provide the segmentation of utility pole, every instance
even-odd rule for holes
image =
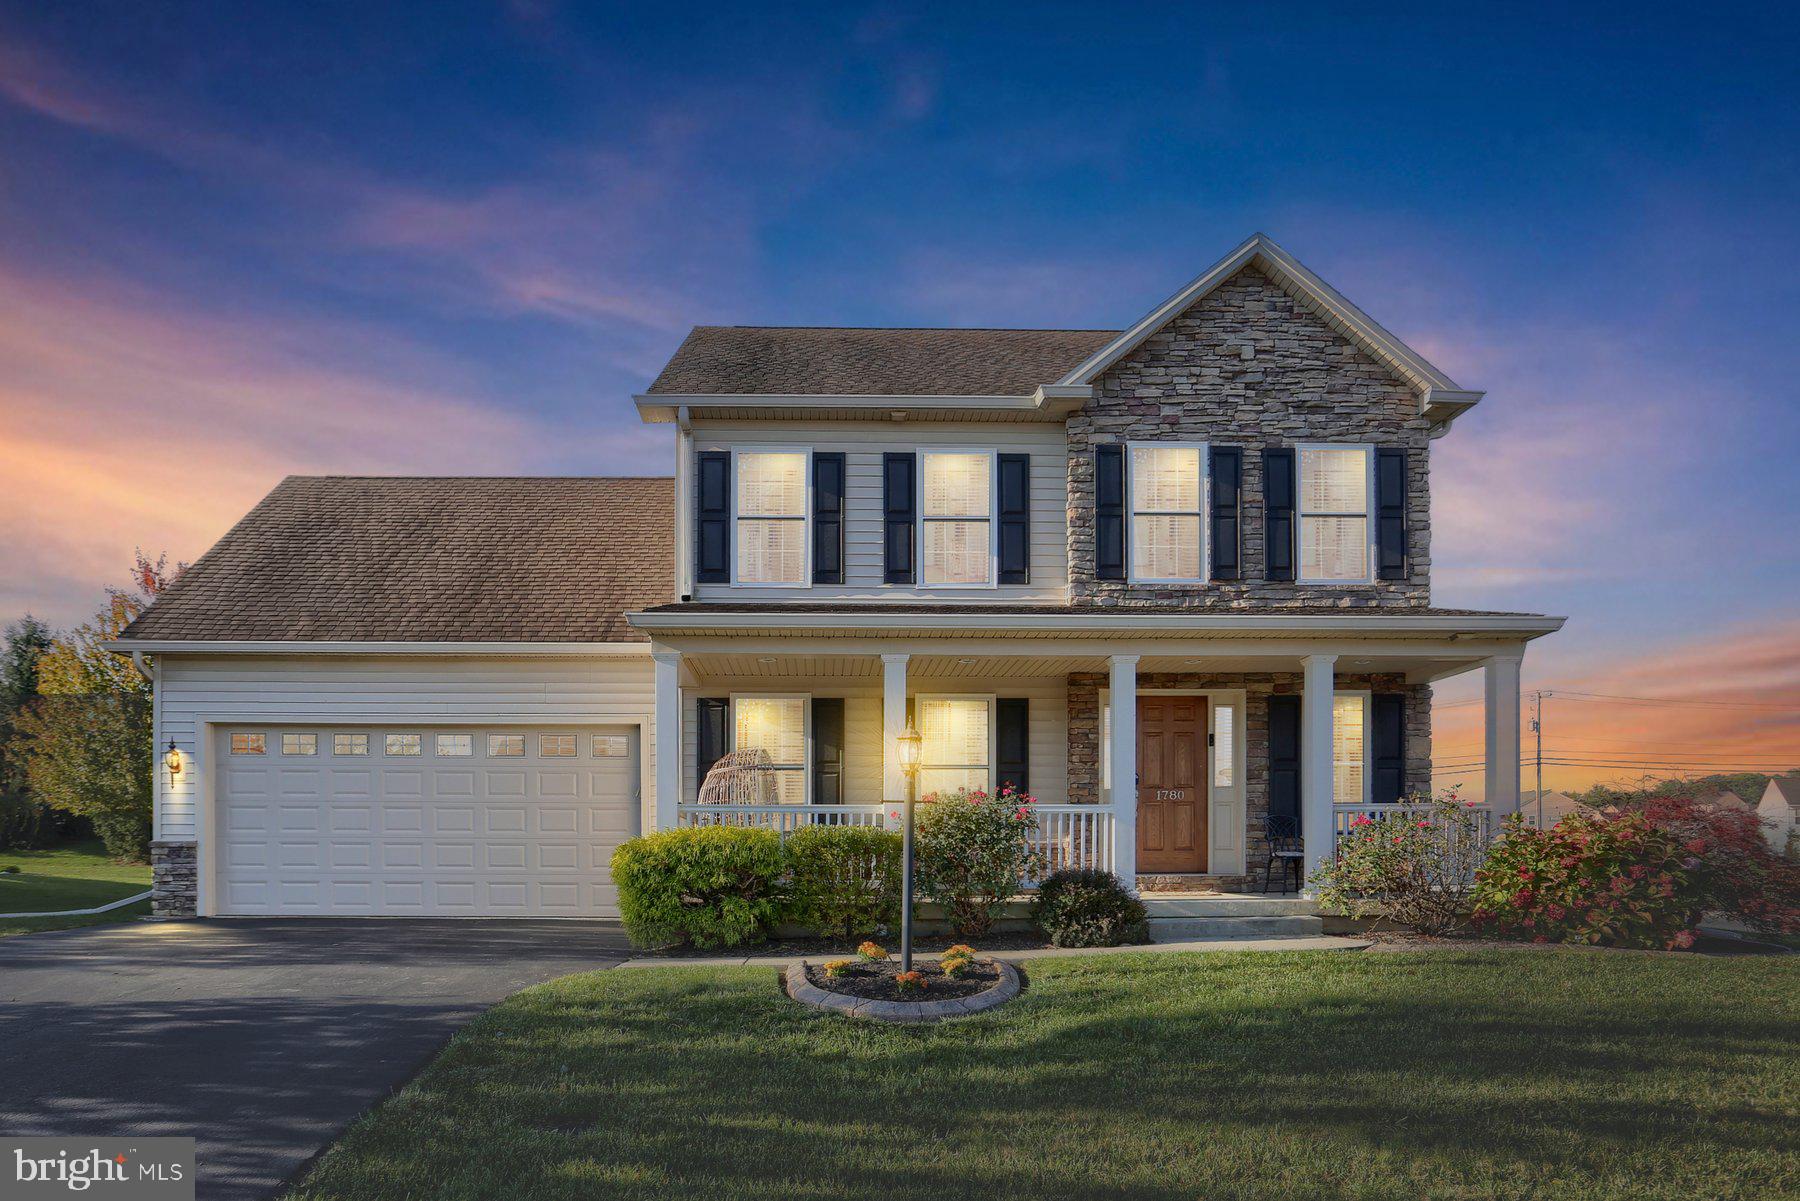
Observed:
[[[1534,708],[1531,729],[1535,736],[1536,752],[1536,827],[1543,830],[1543,797],[1544,793],[1542,733],[1542,705],[1545,694],[1542,690],[1534,691]]]

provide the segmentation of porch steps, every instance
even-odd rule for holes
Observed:
[[[1241,939],[1317,938],[1323,934],[1323,923],[1313,902],[1297,897],[1220,893],[1197,894],[1145,893],[1141,897],[1147,910],[1151,942],[1164,943],[1196,940]]]

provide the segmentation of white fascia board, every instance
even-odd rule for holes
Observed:
[[[1385,635],[1407,633],[1540,636],[1561,630],[1566,618],[1531,615],[1471,616],[1395,614],[1375,617],[1365,614],[1298,615],[1190,614],[971,614],[937,615],[877,613],[814,614],[746,612],[687,614],[635,612],[626,615],[631,626],[648,631],[687,629],[869,632],[924,628],[940,633],[1032,632],[1090,637],[1115,633],[1142,635],[1147,633],[1230,632]]]
[[[1026,395],[896,395],[670,394],[638,394],[632,398],[643,423],[673,423],[680,409],[699,410],[710,408],[783,409],[833,409],[866,411],[870,419],[884,419],[894,412],[933,412],[958,411],[1006,413],[1031,413],[1052,410],[1037,393]],[[1066,399],[1068,389],[1063,389],[1058,401]]]
[[[1065,376],[1060,384],[1089,384],[1175,317],[1253,263],[1292,288],[1336,323],[1350,339],[1387,362],[1423,395],[1433,388],[1462,392],[1448,376],[1384,328],[1265,235],[1258,232]]]
[[[103,648],[114,653],[273,655],[429,655],[544,657],[649,657],[652,648],[648,642],[615,642],[609,643],[350,641],[266,640],[150,640],[128,639],[102,643]]]

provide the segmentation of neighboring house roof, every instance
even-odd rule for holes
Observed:
[[[648,391],[648,395],[905,396],[1025,396],[1063,376],[1086,357],[1118,336],[1117,330],[697,326],[688,335]]]
[[[1740,810],[1749,810],[1754,807],[1748,803],[1734,793],[1726,791],[1707,798],[1703,802],[1716,808]]]
[[[668,478],[494,478],[300,477],[287,477],[121,634],[120,641],[247,641],[612,642],[644,640],[626,623],[624,613],[669,601],[674,593],[673,480]]]
[[[1785,802],[1800,818],[1800,775],[1781,777],[1771,777],[1761,798],[1761,805],[1773,806]]]

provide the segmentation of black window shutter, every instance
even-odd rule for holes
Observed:
[[[1398,802],[1406,795],[1405,766],[1405,694],[1375,694],[1372,698],[1372,719],[1373,769],[1371,777],[1371,801],[1377,804]]]
[[[841,453],[815,453],[812,458],[813,556],[813,583],[818,584],[842,584],[844,580],[844,531],[845,455]]]
[[[696,702],[696,745],[695,786],[697,790],[704,785],[707,774],[727,750],[728,702],[727,698],[698,698]]]
[[[698,469],[695,543],[696,565],[696,580],[703,583],[730,582],[730,456],[728,452],[706,451],[698,454]]]
[[[1269,728],[1269,812],[1273,815],[1299,818],[1301,811],[1301,696],[1282,694],[1270,696],[1268,700]]]
[[[1211,450],[1211,503],[1210,526],[1211,578],[1217,581],[1241,579],[1240,533],[1240,492],[1243,453],[1238,448],[1218,447]]]
[[[1407,452],[1402,449],[1378,449],[1376,460],[1376,506],[1377,514],[1378,578],[1384,580],[1403,580],[1407,578]]]
[[[884,581],[889,584],[911,584],[915,582],[916,504],[916,456],[912,453],[890,453],[883,456],[884,553]]]
[[[1126,579],[1126,553],[1127,527],[1125,509],[1125,471],[1123,447],[1118,445],[1100,445],[1095,448],[1095,572],[1098,579],[1121,580]]]
[[[999,454],[997,458],[998,480],[999,567],[997,580],[1001,584],[1029,584],[1030,512],[1030,456],[1026,454]]]
[[[813,698],[811,702],[811,718],[814,744],[813,751],[813,777],[812,804],[841,804],[843,799],[845,702],[842,698]]]
[[[1275,581],[1291,581],[1295,579],[1295,553],[1296,539],[1295,502],[1296,493],[1295,452],[1290,448],[1268,448],[1263,451],[1266,578]]]
[[[1001,698],[996,701],[996,735],[997,767],[996,786],[1000,787],[1010,783],[1018,793],[1029,792],[1029,701],[1025,698]]]

